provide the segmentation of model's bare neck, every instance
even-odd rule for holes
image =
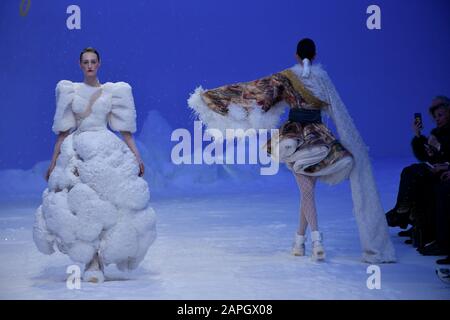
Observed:
[[[90,86],[97,87],[101,86],[100,85],[100,83],[98,79],[96,78],[98,77],[85,77],[84,79],[84,83]]]

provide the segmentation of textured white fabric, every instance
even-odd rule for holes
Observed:
[[[54,116],[54,120],[52,128],[53,132],[56,134],[72,129],[76,127],[76,123],[75,116],[71,108],[74,99],[75,93],[74,86],[73,82],[65,80],[61,80],[57,85],[55,90],[56,98],[56,111]]]
[[[65,80],[61,80],[56,87],[56,110],[52,129],[55,134],[79,127],[82,132],[86,128],[91,131],[94,128],[105,128],[108,122],[111,129],[117,131],[128,131],[132,133],[136,132],[136,114],[133,96],[131,87],[128,83],[122,82],[113,83],[109,82],[104,84],[100,87],[102,91],[100,98],[93,104],[91,113],[82,123],[77,123],[78,118],[77,115],[81,115],[86,109],[87,104],[92,94],[100,88],[92,87],[82,83],[78,83]],[[107,117],[107,122],[104,121],[105,114]]]
[[[103,89],[111,94],[111,99],[112,109],[108,119],[108,123],[111,129],[118,131],[128,131],[132,133],[136,132],[136,114],[134,105],[134,101],[132,93],[132,88],[128,83],[122,82],[116,83],[107,83],[103,85]]]
[[[195,117],[201,120],[208,128],[212,128],[220,130],[223,136],[226,136],[226,129],[241,129],[245,130],[250,129],[271,129],[276,128],[280,120],[281,115],[283,114],[287,105],[286,103],[279,103],[265,112],[260,108],[262,107],[256,105],[247,112],[243,107],[230,104],[228,114],[224,116],[210,109],[204,101],[201,95],[205,90],[200,86],[191,94],[188,100],[188,106],[193,110]]]
[[[354,158],[354,164],[350,175],[354,212],[358,226],[364,261],[370,263],[395,262],[395,251],[389,236],[387,224],[372,171],[372,169],[367,149],[353,121],[327,73],[322,68],[320,65],[313,66],[311,74],[308,78],[301,78],[302,70],[301,65],[296,65],[292,69],[301,79],[304,84],[318,97],[329,104],[327,111],[334,122],[339,135],[340,141],[345,148],[351,152]]]
[[[48,188],[44,191],[42,205],[38,208],[33,232],[34,240],[39,250],[47,255],[53,253],[55,245],[60,251],[69,255],[72,260],[82,263],[88,263],[97,252],[105,265],[114,263],[122,270],[136,268],[144,257],[149,247],[156,237],[156,219],[154,211],[149,205],[149,191],[146,181],[138,176],[139,168],[135,156],[124,142],[107,128],[108,116],[114,130],[134,131],[136,127],[134,106],[130,86],[124,83],[109,83],[102,86],[102,93],[92,106],[92,112],[82,120],[77,116],[85,112],[90,96],[99,89],[85,84],[62,81],[57,86],[57,107],[53,128],[56,133],[77,127],[62,143],[56,165],[48,181]]]

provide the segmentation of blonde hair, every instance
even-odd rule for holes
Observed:
[[[435,111],[440,108],[443,108],[447,110],[448,112],[450,109],[450,100],[448,97],[444,96],[436,96],[433,100],[432,104],[429,109],[430,114],[433,116],[434,116]]]

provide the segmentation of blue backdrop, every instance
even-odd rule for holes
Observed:
[[[414,111],[423,112],[428,131],[432,125],[426,112],[430,99],[437,94],[450,95],[450,1],[446,0],[351,0],[307,1],[293,0],[259,1],[230,0],[224,1],[198,0],[130,1],[46,0],[42,1],[2,0],[0,4],[0,148],[1,152],[0,169],[15,168],[27,169],[37,162],[50,158],[55,140],[51,127],[55,106],[54,87],[60,79],[83,81],[78,65],[79,52],[86,46],[95,46],[102,56],[101,81],[128,81],[133,87],[140,128],[149,110],[156,109],[175,127],[193,128],[186,102],[189,94],[198,84],[208,88],[228,83],[255,79],[283,69],[295,63],[294,56],[297,41],[303,37],[314,38],[318,46],[318,59],[328,71],[374,156],[404,156],[410,153],[411,124]],[[376,3],[381,9],[381,30],[370,30],[366,27],[367,7]],[[67,7],[74,4],[81,8],[81,30],[70,30],[66,27]],[[22,2],[32,4],[24,17],[19,11]]]

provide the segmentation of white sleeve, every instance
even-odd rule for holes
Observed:
[[[330,115],[334,122],[339,135],[340,141],[344,147],[352,153],[354,160],[354,166],[350,175],[350,181],[353,203],[353,209],[358,227],[363,255],[363,261],[370,263],[375,263],[392,262],[396,260],[394,247],[390,239],[388,228],[375,179],[373,173],[370,159],[368,153],[368,149],[354,123],[329,76],[325,73],[323,79],[328,96],[327,101],[331,104],[328,106]]]
[[[128,83],[122,82],[118,82],[113,85],[112,92],[112,109],[108,117],[108,123],[111,129],[117,131],[128,131],[132,133],[136,132],[136,113],[134,101],[132,93],[132,88]]]
[[[58,82],[55,90],[56,96],[56,109],[53,122],[52,131],[56,134],[69,130],[76,127],[76,123],[75,116],[71,108],[75,93],[74,86],[73,82],[66,80],[62,80]]]

